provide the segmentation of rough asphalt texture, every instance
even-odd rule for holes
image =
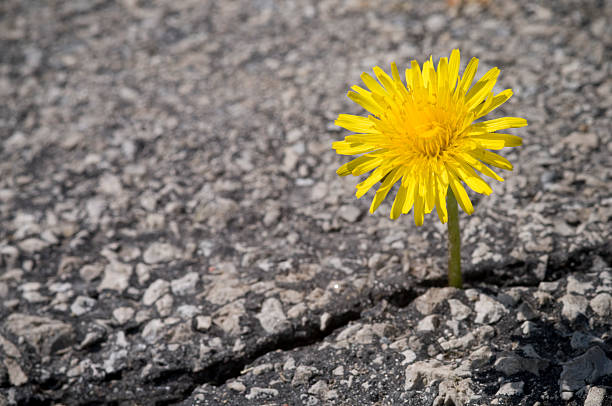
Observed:
[[[612,23],[612,2],[592,0],[389,1],[345,0],[299,1],[115,0],[0,1],[0,405],[581,405],[612,405]],[[347,134],[331,124],[338,113],[362,113],[345,95],[363,71],[395,61],[405,68],[411,59],[448,56],[453,48],[461,48],[464,66],[470,56],[481,58],[480,75],[494,65],[502,69],[498,90],[511,87],[516,95],[496,114],[526,117],[530,126],[514,132],[524,137],[524,147],[502,152],[516,167],[488,198],[472,195],[477,210],[472,217],[461,215],[467,290],[445,289],[446,235],[433,212],[418,230],[408,215],[392,223],[387,202],[374,216],[367,213],[370,197],[354,199],[355,178],[338,178],[334,170],[347,160],[331,151],[331,143]]]

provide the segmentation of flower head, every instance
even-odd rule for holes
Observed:
[[[430,213],[435,207],[441,223],[447,223],[446,195],[449,185],[463,210],[470,215],[474,210],[463,183],[478,193],[489,195],[492,191],[488,184],[481,178],[481,174],[500,181],[504,180],[487,165],[508,170],[514,168],[508,160],[491,151],[522,145],[521,137],[496,132],[500,130],[528,125],[524,118],[506,117],[485,121],[475,121],[497,108],[511,97],[513,90],[507,89],[495,95],[492,90],[499,74],[499,68],[493,68],[471,87],[479,60],[473,57],[459,78],[460,52],[453,49],[450,59],[441,57],[436,70],[432,58],[424,63],[422,69],[414,59],[406,72],[406,85],[402,82],[395,62],[391,66],[391,77],[378,67],[372,68],[378,81],[365,72],[360,76],[370,91],[354,85],[347,96],[372,114],[367,117],[340,114],[335,124],[357,134],[347,135],[343,141],[334,142],[333,147],[339,155],[361,155],[337,169],[339,176],[353,175],[358,176],[373,170],[367,179],[357,185],[357,198],[361,197],[378,182],[382,180],[370,207],[371,214],[376,210],[396,183],[401,181],[389,216],[394,219],[414,208],[415,225],[422,226],[425,213]]]

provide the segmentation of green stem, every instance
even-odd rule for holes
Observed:
[[[449,286],[461,289],[462,285],[461,260],[460,247],[461,247],[458,210],[458,204],[451,188],[449,187],[447,195],[448,223],[448,240],[449,246],[448,269],[448,276]]]

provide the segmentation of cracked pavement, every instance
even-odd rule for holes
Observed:
[[[315,405],[319,404],[504,405],[608,405],[612,400],[612,160],[612,37],[610,1],[373,1],[364,0],[274,1],[4,0],[0,5],[0,386],[0,405]],[[498,90],[512,87],[515,96],[496,114],[526,117],[522,147],[502,152],[516,167],[488,198],[472,195],[476,213],[461,216],[465,291],[445,288],[446,230],[432,215],[417,229],[409,216],[388,220],[389,202],[373,215],[368,214],[369,198],[354,199],[356,179],[339,178],[334,171],[349,158],[336,155],[330,145],[344,136],[332,123],[339,113],[361,114],[344,94],[364,70],[448,55],[454,47],[467,56],[480,58],[479,75],[495,65],[501,69]]]

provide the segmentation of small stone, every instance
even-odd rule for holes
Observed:
[[[7,339],[0,335],[0,347],[6,355],[7,355],[14,358],[20,358],[21,354],[17,346]]]
[[[308,393],[317,396],[321,398],[326,398],[326,395],[329,390],[327,383],[325,380],[319,380],[308,389]]]
[[[156,302],[159,298],[168,293],[170,288],[170,284],[168,281],[161,279],[157,279],[147,288],[143,296],[142,301],[144,305],[149,306]]]
[[[603,341],[597,337],[591,335],[576,331],[572,335],[570,342],[572,349],[579,350],[585,350],[589,348],[593,344],[603,344]]]
[[[431,332],[435,330],[439,325],[440,323],[439,316],[435,315],[429,315],[420,320],[416,328],[417,331],[424,332]]]
[[[596,149],[599,143],[599,139],[596,133],[590,133],[574,132],[561,140],[561,144],[565,144],[573,150],[577,150],[583,153],[587,153],[592,150]]]
[[[162,317],[168,317],[172,312],[174,300],[171,294],[166,294],[155,302],[155,306],[159,315]]]
[[[432,288],[428,289],[426,293],[416,298],[413,302],[416,308],[421,314],[425,316],[433,313],[435,309],[439,304],[448,299],[457,291],[455,288],[446,287],[448,288]]]
[[[606,395],[606,389],[602,387],[592,386],[589,390],[583,406],[603,406]]]
[[[11,358],[4,358],[4,364],[7,370],[9,377],[9,382],[14,386],[20,386],[28,382],[28,378],[20,366],[17,361]]]
[[[246,386],[241,382],[237,381],[231,381],[226,384],[227,387],[232,390],[236,392],[242,393],[243,392],[246,390]]]
[[[464,320],[469,317],[472,312],[471,308],[465,305],[460,301],[456,299],[448,299],[448,301],[452,318],[456,320]]]
[[[357,207],[353,205],[344,205],[346,206],[342,206],[339,210],[339,216],[344,220],[350,223],[353,223],[357,221],[361,215],[361,210]]]
[[[471,352],[468,358],[469,359],[471,368],[476,369],[480,368],[488,364],[493,359],[494,355],[490,348],[486,346],[484,346],[472,352]]]
[[[471,331],[463,336],[455,339],[451,339],[447,341],[440,341],[440,346],[446,351],[454,349],[466,349],[472,346],[476,343],[476,337]]]
[[[256,366],[252,369],[252,374],[256,376],[258,376],[273,370],[274,368],[272,364],[270,363],[260,365]]]
[[[474,322],[481,324],[493,324],[500,320],[504,314],[508,313],[505,307],[499,302],[495,300],[484,294],[480,294],[479,299],[475,305],[476,316]]]
[[[103,279],[97,288],[98,291],[102,291],[106,289],[110,290],[114,290],[120,293],[124,291],[129,285],[129,278],[131,277],[133,269],[132,265],[121,263],[116,261],[112,261],[105,267]]]
[[[140,285],[144,285],[150,278],[150,268],[149,266],[142,263],[138,263],[136,266],[136,273],[138,278],[138,282]]]
[[[162,335],[165,331],[165,325],[161,319],[153,319],[146,324],[143,329],[141,335],[145,341],[149,343],[153,343],[160,339]]]
[[[532,309],[530,305],[524,302],[519,305],[519,306],[517,310],[517,319],[519,322],[536,319],[539,315]]]
[[[497,392],[495,396],[519,396],[523,394],[524,382],[520,381],[515,382],[510,382],[503,384]]]
[[[106,173],[101,177],[99,181],[99,185],[98,189],[101,193],[114,196],[118,196],[122,194],[123,190],[120,179],[114,174]]]
[[[147,248],[143,255],[143,259],[145,263],[150,264],[155,264],[168,262],[179,257],[179,250],[175,247],[169,244],[165,243],[160,243],[156,242]]]
[[[70,308],[72,313],[77,316],[80,316],[87,313],[93,309],[97,302],[96,300],[90,297],[84,296],[78,296],[73,303]]]
[[[185,274],[183,277],[171,281],[171,287],[172,293],[178,296],[182,296],[186,295],[195,294],[196,290],[196,285],[199,279],[199,274],[194,272]]]
[[[567,293],[576,293],[580,295],[584,295],[588,291],[593,289],[593,284],[589,282],[581,282],[576,279],[573,275],[569,275],[567,279],[567,285],[566,289]]]
[[[416,353],[412,350],[408,349],[400,353],[402,354],[400,355],[404,356],[404,360],[402,361],[401,365],[405,365],[413,363],[417,358],[417,357]]]
[[[554,282],[540,282],[538,288],[538,290],[550,293],[553,293],[559,290],[559,283],[560,282],[556,281]]]
[[[565,401],[568,401],[572,399],[574,395],[574,393],[569,391],[562,391],[560,395],[561,399]]]
[[[209,285],[206,291],[205,299],[213,304],[222,305],[230,303],[243,296],[249,291],[249,287],[234,279],[221,279],[223,280],[216,281]]]
[[[307,305],[306,304],[302,302],[295,305],[290,308],[287,312],[287,314],[288,318],[292,319],[296,319],[302,316],[308,309]]]
[[[528,336],[532,334],[537,331],[537,325],[534,323],[530,321],[525,321],[521,326],[521,330],[523,335]]]
[[[338,376],[344,376],[344,366],[340,365],[341,366],[336,367],[332,372],[333,375]]]
[[[101,265],[97,264],[89,264],[91,265],[86,265],[82,267],[79,271],[79,274],[81,278],[87,282],[90,282],[95,279],[99,277],[102,272],[104,268]]]
[[[240,322],[240,318],[245,315],[244,300],[243,299],[227,304],[216,311],[213,316],[213,323],[222,329],[227,335],[234,336],[240,334],[241,330]]]
[[[32,254],[43,250],[51,245],[50,243],[37,238],[29,238],[18,243],[18,247],[23,251],[29,254]]]
[[[201,314],[201,310],[197,306],[184,304],[186,305],[180,305],[176,310],[176,315],[177,315],[184,320],[189,320],[193,319],[197,315]]]
[[[314,367],[300,365],[296,368],[291,384],[294,387],[308,384],[309,379],[319,371]]]
[[[325,312],[320,316],[320,331],[325,331],[329,327],[329,323],[332,319],[331,313]]]
[[[584,354],[564,364],[559,381],[559,386],[562,391],[574,391],[582,389],[585,385],[594,383],[600,378],[612,373],[612,360],[608,359],[604,351],[598,346],[593,346]]]
[[[295,359],[292,357],[288,357],[283,366],[283,371],[290,371],[296,368]]]
[[[269,298],[264,301],[260,312],[256,316],[264,330],[269,334],[276,334],[288,329],[291,325],[284,313],[282,307],[282,305],[278,299],[274,298]]]
[[[272,388],[268,388],[252,387],[249,392],[245,397],[246,399],[251,400],[260,398],[265,397],[275,397],[279,394],[278,390]]]
[[[540,371],[548,367],[549,363],[548,361],[541,359],[529,358],[525,358],[512,354],[511,355],[499,357],[494,364],[495,370],[502,373],[506,376],[510,376],[521,372],[526,371],[538,376]]]
[[[600,293],[594,297],[589,303],[592,310],[599,316],[603,318],[608,318],[612,317],[612,296],[608,293]]]
[[[433,32],[433,33],[441,31],[447,24],[447,21],[445,16],[441,14],[434,14],[430,16],[425,20],[425,26],[429,32]]]
[[[580,315],[584,316],[587,309],[589,303],[585,297],[570,294],[566,294],[558,300],[563,304],[562,311],[562,316],[569,320],[571,322],[575,322]]]
[[[14,313],[9,316],[4,324],[7,330],[18,337],[23,337],[40,355],[48,355],[71,345],[74,338],[74,332],[71,325],[60,321],[51,319],[46,317],[34,316],[26,314]]]
[[[204,316],[200,315],[195,318],[195,329],[200,332],[205,332],[210,328],[212,324],[212,320],[210,316]]]
[[[124,324],[131,320],[134,315],[135,312],[133,308],[129,307],[120,307],[113,310],[113,316],[119,325],[123,325]]]

